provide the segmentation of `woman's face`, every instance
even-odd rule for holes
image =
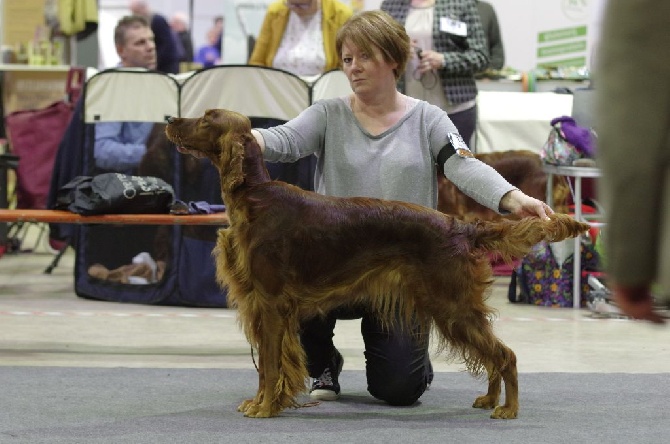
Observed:
[[[342,68],[348,79],[352,89],[356,94],[380,90],[386,88],[396,89],[396,82],[394,71],[397,67],[397,63],[389,63],[385,61],[379,49],[373,46],[373,53],[369,54],[364,52],[347,40],[342,43]]]

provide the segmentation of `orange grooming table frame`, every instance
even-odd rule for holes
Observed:
[[[67,211],[57,210],[15,209],[0,209],[0,222],[25,222],[48,223],[79,224],[98,224],[145,225],[215,225],[226,226],[230,223],[225,212],[210,214],[182,215],[162,214],[109,214],[85,216]]]

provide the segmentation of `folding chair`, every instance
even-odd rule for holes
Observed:
[[[16,209],[46,209],[46,201],[49,190],[54,161],[59,144],[73,113],[74,103],[78,98],[85,78],[85,69],[81,67],[72,67],[69,72],[64,89],[64,98],[43,108],[37,109],[16,111],[5,117],[5,126],[10,153],[18,157],[18,162],[15,169],[16,177],[14,198]],[[7,236],[16,239],[20,245],[24,244],[31,223],[18,222],[10,225]],[[39,232],[33,248],[35,249],[46,236],[47,228],[46,224],[37,224]]]

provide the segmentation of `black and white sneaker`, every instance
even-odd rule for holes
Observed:
[[[310,397],[316,400],[331,401],[338,400],[340,393],[340,386],[338,380],[340,374],[342,370],[344,360],[341,354],[336,349],[330,365],[324,369],[323,373],[318,377],[313,379],[312,386],[310,393]]]

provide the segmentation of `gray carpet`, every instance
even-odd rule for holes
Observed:
[[[341,377],[343,394],[339,401],[322,403],[317,406],[285,411],[278,419],[249,419],[236,412],[237,405],[256,391],[256,373],[251,370],[232,370],[18,367],[0,367],[0,443],[190,443],[442,443],[661,443],[670,441],[670,418],[666,410],[670,395],[670,374],[579,374],[551,373],[520,375],[521,409],[518,420],[489,420],[489,411],[470,408],[475,397],[485,391],[485,383],[465,373],[437,373],[432,387],[415,406],[404,408],[389,407],[371,398],[365,390],[365,377],[362,371],[344,371]]]

